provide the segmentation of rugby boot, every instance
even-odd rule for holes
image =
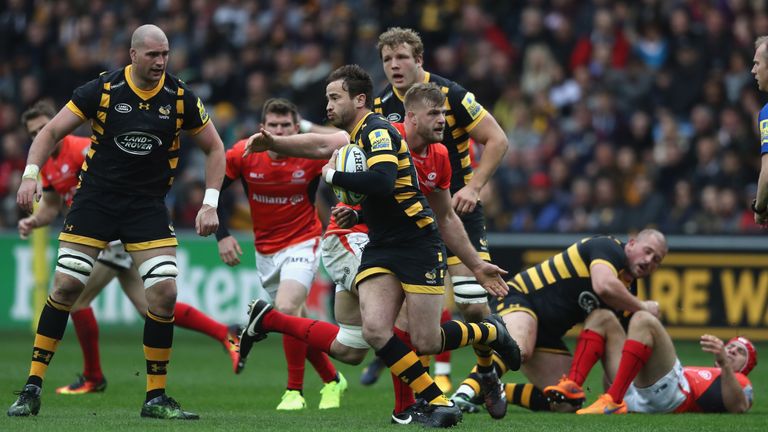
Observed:
[[[56,389],[56,394],[73,395],[78,395],[90,393],[104,392],[107,386],[107,382],[105,378],[97,381],[88,379],[83,375],[78,374],[76,381],[69,385],[60,387]]]
[[[521,365],[521,353],[518,345],[509,333],[502,318],[495,314],[486,317],[484,321],[495,326],[497,330],[497,336],[495,340],[487,345],[496,351],[499,356],[505,364],[508,370],[515,371],[519,370]]]
[[[500,380],[496,371],[493,370],[488,373],[479,374],[479,381],[481,392],[483,396],[484,404],[491,417],[495,419],[501,419],[506,415],[507,409],[507,402],[503,384]]]
[[[619,404],[615,403],[611,395],[606,393],[601,395],[594,403],[587,407],[576,411],[576,414],[582,415],[587,414],[625,414],[628,412],[625,400]]]
[[[302,410],[306,408],[306,402],[303,396],[300,391],[296,390],[286,390],[281,399],[280,404],[275,408],[278,410],[289,411],[293,411]]]
[[[242,331],[239,338],[239,347],[238,358],[236,368],[236,373],[240,373],[245,366],[246,361],[253,344],[266,338],[268,334],[261,327],[261,323],[264,315],[272,309],[271,305],[263,300],[258,299],[252,301],[249,305],[248,313],[249,317],[247,325]]]
[[[450,428],[462,421],[462,412],[455,404],[449,405],[439,405],[429,404],[423,400],[419,400],[403,411],[397,414],[393,413],[390,421],[394,424],[406,425],[416,423],[420,424],[427,427]]]
[[[184,411],[174,399],[164,394],[163,394],[144,403],[141,410],[141,417],[163,419],[186,420],[199,420],[199,415],[189,412]]]
[[[585,400],[585,394],[581,386],[572,380],[568,379],[564,374],[557,384],[545,387],[543,391],[546,397],[550,399],[551,402],[562,403],[567,403],[577,407],[581,407]]]
[[[375,357],[364,369],[361,375],[360,380],[360,384],[367,386],[375,384],[378,381],[379,377],[383,370],[387,369],[383,361],[379,357]]]
[[[40,397],[41,391],[41,387],[31,384],[27,384],[22,391],[14,392],[18,397],[14,403],[9,408],[7,412],[7,416],[24,416],[37,415],[40,409],[41,403]]]
[[[338,372],[338,381],[332,381],[325,383],[320,392],[321,393],[321,397],[318,408],[321,409],[326,409],[339,408],[341,403],[341,398],[348,386],[347,381],[341,372]]]
[[[483,400],[477,396],[473,398],[468,395],[464,393],[456,392],[450,399],[462,412],[470,414],[480,412],[483,405]]]
[[[243,329],[238,325],[229,325],[226,338],[222,343],[224,347],[231,359],[233,367],[233,371],[237,374],[241,372],[245,365],[245,363],[240,367],[240,360],[239,351],[240,339],[239,335]]]

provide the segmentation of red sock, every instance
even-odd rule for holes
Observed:
[[[628,388],[641,369],[647,362],[653,352],[652,348],[634,340],[629,339],[625,341],[618,370],[615,378],[607,393],[611,395],[615,403],[621,403]]]
[[[307,344],[291,335],[283,334],[283,345],[287,366],[288,374],[287,389],[292,390],[302,390],[304,377],[305,365],[305,361],[307,357]]]
[[[84,362],[84,368],[83,375],[89,380],[98,381],[103,379],[103,373],[101,369],[100,362],[99,344],[98,340],[99,330],[92,308],[90,307],[71,313],[71,316],[83,354]]]
[[[396,375],[390,373],[393,383],[393,387],[395,398],[395,405],[394,412],[397,414],[403,411],[410,406],[415,403],[414,393],[410,387]],[[412,350],[416,351],[411,342],[409,333],[396,327],[393,328],[394,334],[408,346]]]
[[[579,385],[583,384],[588,374],[597,361],[603,356],[605,347],[605,338],[596,332],[586,329],[579,334],[568,378]]]
[[[308,347],[307,354],[307,359],[312,365],[324,383],[327,383],[336,380],[337,376],[337,371],[327,354],[312,347]]]
[[[190,305],[185,303],[177,302],[175,308],[175,325],[181,327],[203,333],[221,342],[225,341],[227,337],[227,326],[214,320],[202,312],[196,309]]]
[[[338,326],[322,321],[286,315],[273,309],[263,316],[262,326],[265,330],[277,332],[290,335],[325,353],[330,353],[331,345],[339,330]]]
[[[450,363],[451,355],[452,351],[448,350],[443,352],[435,355],[435,362]],[[452,319],[452,315],[448,309],[444,308],[442,312],[441,317],[440,323],[442,324]]]

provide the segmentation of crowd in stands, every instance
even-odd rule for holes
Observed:
[[[373,75],[377,91],[386,84],[376,45],[378,34],[392,26],[417,28],[425,43],[425,69],[463,84],[492,113],[510,138],[509,152],[483,193],[488,229],[494,232],[626,232],[652,226],[671,234],[751,233],[758,230],[749,207],[760,166],[760,142],[755,119],[765,100],[750,74],[755,37],[768,34],[768,2],[752,0],[533,0],[529,1],[415,0],[258,0],[134,0],[129,2],[105,0],[0,0],[0,227],[13,228],[19,216],[15,195],[30,142],[19,122],[20,113],[41,98],[50,98],[59,108],[67,102],[73,89],[105,71],[127,65],[130,33],[141,23],[155,23],[167,32],[171,47],[170,71],[191,85],[206,105],[227,147],[257,130],[262,103],[270,97],[287,97],[299,105],[303,118],[323,124],[325,115],[324,80],[332,69],[347,63],[358,63]],[[177,229],[192,226],[202,198],[203,156],[192,145],[182,146],[181,171],[169,197]],[[242,192],[235,190],[225,196],[235,219],[247,209]]]

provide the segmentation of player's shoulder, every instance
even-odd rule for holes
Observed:
[[[764,120],[768,119],[768,103],[766,103],[761,109],[759,113],[759,118],[760,120]]]
[[[62,140],[62,147],[65,152],[72,153],[82,153],[85,149],[89,147],[91,142],[89,138],[72,135],[66,135]]]
[[[441,76],[435,74],[429,73],[429,77],[428,81],[437,85],[443,92],[447,94],[460,93],[466,93],[467,91],[464,87],[454,81],[448,79]]]
[[[435,157],[441,158],[445,157],[445,158],[449,157],[449,153],[447,147],[443,144],[439,142],[435,142],[435,143],[430,144],[430,150],[434,153]]]
[[[397,129],[400,134],[404,137],[406,136],[405,130],[404,123],[398,122],[393,122],[392,125],[393,126]]]
[[[389,82],[376,96],[374,99],[374,104],[377,105],[386,103],[395,96],[394,91],[392,86]]]
[[[580,240],[580,249],[591,251],[610,251],[623,253],[624,245],[620,240],[612,236],[604,235],[596,235]]]
[[[385,117],[380,114],[376,113],[372,113],[364,120],[363,129],[366,133],[369,133],[376,130],[383,129],[387,130],[390,134],[395,133],[399,136],[401,135],[398,129],[389,121]]]
[[[239,154],[242,155],[243,151],[244,153],[246,142],[247,144],[247,139],[242,139],[238,141],[237,141],[231,148],[227,150],[227,153],[235,154]],[[253,154],[257,154],[259,153],[255,153]]]

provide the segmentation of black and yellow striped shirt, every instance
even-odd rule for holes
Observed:
[[[67,105],[68,109],[84,120],[90,120],[92,129],[91,146],[82,168],[81,187],[105,189],[130,195],[165,196],[173,181],[178,162],[180,145],[179,135],[181,130],[187,130],[194,134],[202,130],[209,121],[209,117],[200,99],[178,78],[166,73],[153,90],[142,90],[133,83],[130,74],[131,65],[121,69],[106,73],[76,89]]]
[[[424,82],[432,82],[439,86],[446,96],[446,128],[442,142],[448,149],[452,168],[451,189],[452,195],[467,184],[472,177],[473,171],[471,165],[470,153],[469,132],[486,116],[487,112],[484,108],[475,98],[474,94],[468,91],[458,84],[442,77],[426,72]],[[384,116],[391,122],[404,122],[405,112],[403,103],[404,95],[400,93],[389,84],[374,100],[374,111]]]
[[[621,280],[622,273],[629,271],[623,242],[609,236],[596,236],[584,239],[570,246],[564,251],[515,275],[507,282],[510,288],[510,293],[522,293],[528,298],[536,309],[537,314],[549,317],[556,317],[557,323],[566,330],[576,324],[582,322],[594,308],[608,307],[593,290],[591,276],[591,267],[598,263],[608,265]],[[636,293],[636,288],[634,284],[626,286],[631,292]]]
[[[422,236],[437,229],[433,213],[423,193],[419,190],[417,174],[410,155],[407,144],[395,127],[379,114],[369,113],[355,126],[350,135],[351,142],[362,148],[366,155],[369,169],[373,169],[378,164],[396,164],[397,168],[395,182],[393,191],[385,195],[369,196],[362,202],[362,209],[372,242],[391,243],[399,243]]]

